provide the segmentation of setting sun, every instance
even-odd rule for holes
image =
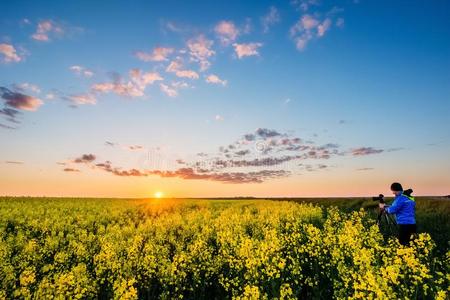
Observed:
[[[162,198],[164,195],[164,193],[160,191],[158,191],[154,193],[154,198]]]

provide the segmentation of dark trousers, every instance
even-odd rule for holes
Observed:
[[[400,244],[404,245],[408,245],[411,239],[411,235],[415,233],[416,233],[416,224],[399,224],[399,240]]]

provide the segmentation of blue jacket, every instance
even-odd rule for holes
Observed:
[[[391,206],[386,209],[389,214],[395,214],[396,216],[397,224],[416,224],[415,215],[415,208],[416,204],[415,201],[402,194],[395,197],[394,201]]]

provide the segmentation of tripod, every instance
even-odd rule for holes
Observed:
[[[393,216],[382,211],[380,211],[378,215],[377,224],[379,225],[384,221],[387,225],[392,226],[396,226],[397,224],[395,219]]]
[[[395,234],[397,230],[397,224],[395,219],[394,216],[387,213],[383,210],[380,210],[378,214],[377,221],[377,225],[379,226],[380,230],[385,232],[385,234]],[[386,230],[382,230],[383,227]]]

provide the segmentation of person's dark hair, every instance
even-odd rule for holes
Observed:
[[[393,184],[392,182],[391,189],[393,191],[403,191],[402,185],[400,183],[396,182],[394,182]]]

